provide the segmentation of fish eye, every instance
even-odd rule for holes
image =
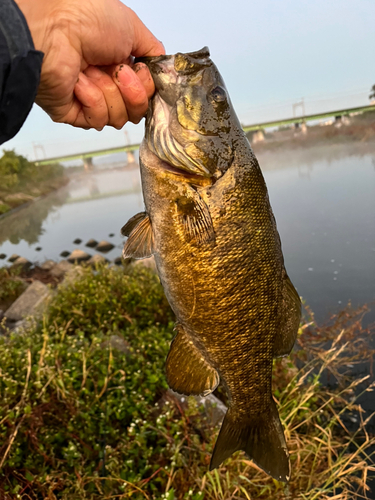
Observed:
[[[218,103],[220,103],[226,101],[227,97],[226,91],[223,87],[219,86],[217,86],[211,91],[211,95],[214,101]]]

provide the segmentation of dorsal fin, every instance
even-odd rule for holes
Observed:
[[[130,258],[137,259],[142,259],[150,257],[153,253],[153,237],[151,223],[147,213],[143,212],[132,217],[122,229],[123,234],[129,233],[129,237],[124,246],[122,255],[124,259]]]

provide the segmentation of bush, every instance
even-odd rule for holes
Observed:
[[[341,361],[356,360],[372,355],[361,338],[358,316],[348,313],[339,317],[328,329],[317,329],[308,324],[301,328],[298,349],[291,358],[275,362],[274,388],[291,455],[293,475],[288,486],[269,478],[240,452],[212,473],[206,472],[217,431],[205,420],[203,412],[192,397],[184,406],[165,389],[164,363],[173,334],[173,317],[157,277],[147,269],[135,265],[125,273],[113,268],[85,269],[77,282],[61,285],[42,324],[29,326],[23,333],[0,338],[0,498],[11,500],[18,498],[33,499],[175,499],[190,498],[194,500],[239,498],[306,499],[351,499],[365,492],[367,476],[373,471],[371,449],[375,442],[367,430],[367,422],[354,397],[359,381],[351,378],[343,371]],[[357,415],[360,423],[355,432],[348,429],[344,419],[348,412]],[[328,372],[336,379],[334,386],[322,386]]]

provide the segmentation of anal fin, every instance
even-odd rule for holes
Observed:
[[[186,333],[182,325],[177,325],[177,334],[172,342],[166,363],[166,373],[169,386],[175,391],[181,394],[188,395],[201,395],[206,396],[215,390],[218,385],[220,380],[218,372],[214,369],[195,346]]]
[[[121,230],[122,234],[129,236],[124,246],[122,255],[124,259],[130,258],[139,259],[150,257],[153,253],[153,237],[151,223],[147,213],[143,212],[132,217]]]
[[[295,342],[297,336],[301,315],[301,303],[300,298],[289,278],[286,274],[286,272],[283,280],[282,299],[281,322],[279,331],[275,339],[274,350],[274,357],[280,357],[288,355],[291,351]]]

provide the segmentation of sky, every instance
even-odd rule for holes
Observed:
[[[250,124],[293,116],[293,104],[304,99],[306,114],[369,104],[369,90],[375,83],[375,67],[373,63],[375,4],[374,0],[190,0],[182,2],[174,0],[130,0],[124,3],[134,10],[150,30],[163,42],[168,54],[195,51],[207,45],[214,61],[222,75],[241,123]],[[15,138],[2,145],[2,149],[13,149],[32,160],[101,149],[141,142],[144,129],[144,121],[137,125],[128,124],[120,131],[107,127],[100,132],[94,130],[86,131],[68,125],[55,123],[35,104],[26,122]]]

